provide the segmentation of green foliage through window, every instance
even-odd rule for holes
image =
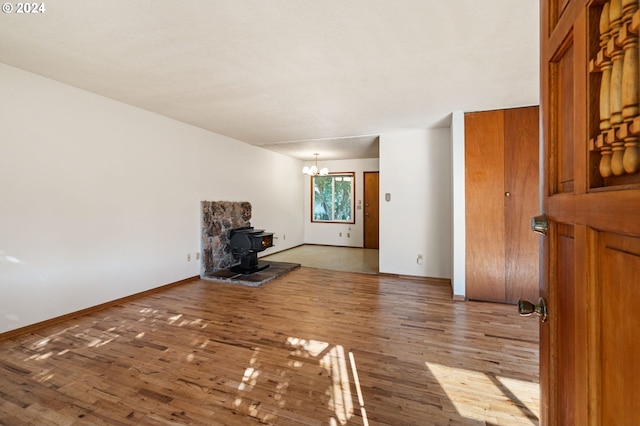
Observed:
[[[343,173],[339,174],[332,174],[325,176],[316,176],[312,178],[312,221],[317,222],[339,222],[354,223],[354,198],[355,178],[354,173]]]

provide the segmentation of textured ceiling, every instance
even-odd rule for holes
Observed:
[[[0,14],[0,58],[1,62],[252,144],[310,160],[317,151],[323,159],[377,157],[377,134],[414,129],[447,126],[451,111],[472,111],[539,104],[538,74],[538,0],[186,0],[58,0],[45,3],[45,13],[28,15]]]

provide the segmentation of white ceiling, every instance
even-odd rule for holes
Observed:
[[[377,157],[377,135],[388,132],[448,126],[451,111],[471,111],[539,104],[538,66],[539,5],[535,0],[174,0],[58,0],[45,2],[45,13],[28,15],[0,13],[0,62],[38,74],[255,145],[303,159],[312,159],[315,151],[324,159]]]

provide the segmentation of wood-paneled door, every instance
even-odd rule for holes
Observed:
[[[550,318],[540,326],[541,425],[637,425],[640,396],[637,373],[640,369],[640,310],[636,308],[640,297],[640,179],[638,153],[640,122],[638,115],[638,27],[640,23],[637,0],[588,1],[584,0],[541,0],[541,64],[543,151],[542,211],[548,216],[548,234],[543,238],[543,265],[540,282],[540,295],[546,299]]]
[[[363,216],[364,238],[364,248],[379,249],[379,172],[364,172],[364,209]]]
[[[518,299],[538,296],[539,257],[539,241],[530,231],[529,220],[539,210],[539,107],[529,107],[469,113],[465,114],[466,260],[466,297],[470,299],[508,303],[516,303]]]

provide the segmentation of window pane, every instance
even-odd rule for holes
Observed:
[[[345,173],[325,176],[317,176],[312,179],[312,208],[312,221],[343,222],[354,223],[353,209],[354,185],[354,173]]]
[[[335,220],[343,221],[347,221],[351,220],[351,179],[345,178],[335,178],[335,188],[334,192],[335,196],[334,201],[334,208]]]
[[[320,221],[330,221],[332,218],[332,177],[313,177],[314,185],[314,198],[313,219]]]

